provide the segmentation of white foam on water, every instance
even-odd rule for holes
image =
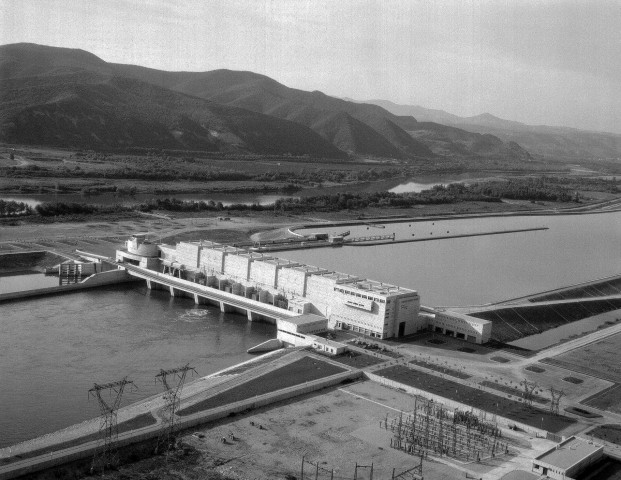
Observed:
[[[210,316],[210,311],[206,309],[187,309],[183,314],[179,315],[178,320],[189,322],[196,322],[200,321],[206,317]]]

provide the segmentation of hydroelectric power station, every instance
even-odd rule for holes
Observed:
[[[167,288],[173,296],[192,296],[196,303],[215,303],[224,311],[239,311],[252,320],[275,321],[300,317],[296,323],[300,325],[322,318],[327,328],[348,330],[358,334],[381,339],[404,336],[423,331],[436,331],[475,343],[486,343],[491,335],[491,321],[446,312],[436,312],[428,308],[421,310],[419,294],[414,290],[327,269],[300,263],[208,241],[192,242],[179,242],[176,246],[155,244],[148,241],[145,234],[136,234],[128,240],[125,249],[117,250],[116,257],[119,268],[124,269],[132,276],[145,279],[149,288]],[[287,343],[298,344],[293,335],[287,335]]]

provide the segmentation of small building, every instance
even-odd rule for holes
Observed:
[[[147,240],[147,233],[135,234],[126,242],[126,249],[116,251],[116,261],[130,263],[145,268],[153,269],[159,266],[160,249],[158,245]]]
[[[492,322],[490,321],[454,312],[427,308],[418,315],[425,318],[428,331],[461,339],[473,343],[482,344],[487,342],[491,339],[492,326]]]
[[[594,463],[599,461],[604,455],[604,446],[572,436],[559,444],[533,459],[531,471],[537,474],[546,476],[549,478],[559,480],[572,480],[578,476]]]
[[[277,319],[277,339],[286,345],[298,346],[310,346],[315,349],[331,355],[338,355],[344,353],[347,349],[346,345],[323,337],[316,334],[327,331],[328,325],[328,319],[320,315],[310,314],[306,314],[293,317]]]
[[[312,314],[305,314],[297,316],[277,319],[277,338],[285,343],[296,346],[311,345],[313,339],[307,339],[306,335],[320,333],[327,330],[328,320],[323,316]]]
[[[312,339],[312,347],[317,350],[327,353],[331,355],[339,355],[347,351],[347,345],[315,335],[308,335],[309,339]]]

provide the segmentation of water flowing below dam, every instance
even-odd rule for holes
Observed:
[[[139,390],[126,394],[124,405],[161,392],[161,385],[155,385],[154,378],[161,368],[166,369],[192,363],[201,377],[253,357],[246,353],[247,349],[276,335],[275,325],[247,321],[245,316],[220,312],[218,308],[202,305],[198,306],[189,298],[171,298],[167,291],[148,291],[144,284],[126,287],[109,287],[64,295],[44,297],[0,305],[0,329],[6,333],[0,336],[0,375],[5,383],[0,395],[3,413],[0,417],[0,448],[94,417],[99,414],[97,403],[87,398],[87,392],[94,384],[114,381],[126,375],[137,383]]]

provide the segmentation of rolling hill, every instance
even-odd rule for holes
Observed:
[[[79,50],[64,49],[28,44],[0,46],[0,141],[11,143],[43,144],[70,147],[112,149],[130,147],[160,148],[321,156],[331,158],[345,158],[344,153],[312,130],[300,124],[240,108],[222,105],[118,74],[113,67],[92,54]]]
[[[0,76],[3,86],[0,96],[0,141],[12,143],[40,143],[74,147],[105,148],[146,147],[268,154],[286,154],[344,158],[348,155],[416,160],[422,158],[444,159],[485,157],[520,161],[530,158],[529,153],[513,141],[504,141],[487,132],[475,133],[456,127],[448,127],[437,122],[420,122],[406,111],[392,113],[382,106],[339,99],[317,91],[310,92],[287,87],[268,77],[247,71],[218,70],[206,72],[168,72],[138,66],[108,63],[86,51],[29,44],[0,45]]]
[[[116,64],[115,68],[120,73],[184,93],[207,99],[216,103],[243,108],[299,123],[309,127],[328,140],[339,138],[339,146],[343,151],[364,155],[399,158],[434,156],[429,148],[411,137],[394,122],[394,116],[382,108],[374,105],[358,104],[330,97],[318,91],[310,92],[289,88],[268,77],[251,72],[224,70],[197,73],[191,72],[164,72],[137,66]]]
[[[287,87],[268,77],[251,72],[223,70],[198,73],[186,72],[163,72],[138,66],[118,64],[114,67],[125,75],[227,105],[236,106],[297,122],[308,126],[344,151],[357,154],[390,157],[444,156],[449,157],[490,157],[520,160],[530,159],[529,153],[514,142],[504,142],[492,135],[482,135],[438,124],[420,123],[411,113],[390,111],[381,105],[351,101],[328,96],[318,91],[308,92]]]
[[[571,160],[601,158],[610,159],[621,157],[621,135],[613,133],[589,131],[566,127],[560,127],[540,125],[530,125],[519,122],[502,119],[488,113],[470,117],[462,117],[440,110],[433,110],[418,106],[400,105],[384,100],[371,100],[367,102],[383,107],[396,115],[415,115],[420,122],[435,122],[479,134],[492,135],[506,142],[516,142],[533,154],[556,159],[566,159]]]

